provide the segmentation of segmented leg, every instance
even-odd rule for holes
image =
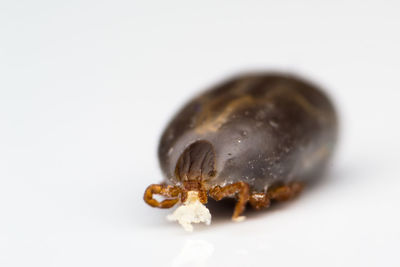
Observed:
[[[287,185],[282,186],[274,188],[268,191],[267,195],[271,200],[284,201],[291,199],[297,195],[301,192],[303,188],[303,184],[296,182],[294,182]]]
[[[271,202],[271,200],[284,201],[288,200],[294,197],[300,193],[303,187],[302,183],[295,182],[284,186],[280,186],[272,189],[267,192],[269,193],[259,193],[253,192],[250,196],[249,202],[253,208],[257,209],[266,208],[270,206]]]
[[[144,201],[148,204],[153,207],[164,208],[170,208],[176,204],[179,200],[179,196],[181,192],[181,190],[179,187],[162,184],[161,185],[157,184],[153,184],[149,186],[148,186],[144,194]],[[153,198],[154,193],[165,197],[168,198],[160,202]]]
[[[270,200],[266,193],[252,193],[249,200],[250,205],[254,208],[258,210],[262,208],[266,208],[270,206]]]
[[[217,186],[213,188],[209,191],[209,196],[218,201],[225,197],[230,196],[237,194],[237,198],[238,198],[234,211],[232,218],[234,220],[239,220],[240,218],[239,216],[244,212],[246,204],[249,200],[249,186],[247,183],[243,182],[238,182],[236,183],[230,184],[223,187]]]

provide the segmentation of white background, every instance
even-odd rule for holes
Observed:
[[[400,232],[400,103],[400,6],[398,1],[216,1],[134,1],[71,0],[67,1],[4,1],[0,1],[0,266],[399,266]],[[272,69],[296,73],[317,82],[331,94],[341,115],[341,140],[333,165],[324,182],[290,203],[260,213],[250,212],[245,223],[231,223],[229,211],[221,210],[210,227],[196,226],[194,233],[185,233],[179,225],[165,221],[165,217],[170,211],[154,209],[144,204],[142,195],[147,185],[161,181],[156,152],[159,137],[165,125],[179,107],[194,94],[226,77],[241,71]]]

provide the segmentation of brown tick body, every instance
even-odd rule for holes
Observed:
[[[229,80],[202,94],[193,99],[180,110],[167,127],[161,138],[158,153],[161,166],[166,181],[160,185],[150,185],[145,192],[144,199],[151,206],[162,208],[170,208],[180,201],[184,202],[189,191],[197,191],[201,203],[206,204],[208,195],[217,201],[225,197],[237,197],[237,202],[233,215],[234,219],[239,217],[243,212],[247,203],[257,209],[269,207],[271,200],[283,201],[291,198],[301,191],[302,187],[313,178],[320,176],[325,168],[332,153],[337,139],[337,117],[333,106],[328,97],[313,85],[298,78],[282,74],[267,74],[242,75]],[[159,194],[166,198],[162,203],[152,198],[153,194]]]

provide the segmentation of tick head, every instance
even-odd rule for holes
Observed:
[[[214,148],[212,144],[208,141],[204,140],[200,140],[193,143],[186,148],[181,155],[178,160],[176,164],[175,171],[175,175],[178,180],[183,184],[187,181],[188,186],[193,186],[197,183],[203,183],[215,177],[216,173],[216,163],[215,165],[216,158]]]
[[[181,191],[181,202],[184,203],[189,199],[195,195],[202,204],[206,204],[208,199],[207,197],[207,193],[204,187],[204,183],[201,181],[191,180],[187,180],[189,181],[184,181],[183,184]]]

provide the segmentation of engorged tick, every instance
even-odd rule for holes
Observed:
[[[167,127],[162,136],[158,151],[160,163],[165,179],[164,183],[151,185],[145,190],[144,201],[153,207],[170,208],[179,202],[183,203],[168,219],[178,220],[185,229],[191,231],[193,223],[204,222],[208,225],[212,218],[205,205],[209,196],[217,201],[227,197],[235,197],[237,201],[233,214],[232,220],[242,220],[247,202],[256,209],[267,208],[272,201],[282,201],[290,199],[299,193],[305,184],[313,178],[321,176],[333,152],[337,137],[337,117],[333,106],[328,97],[313,85],[298,78],[284,74],[265,74],[242,75],[223,83],[193,99],[180,110]],[[154,193],[167,198],[160,202],[153,198]]]

